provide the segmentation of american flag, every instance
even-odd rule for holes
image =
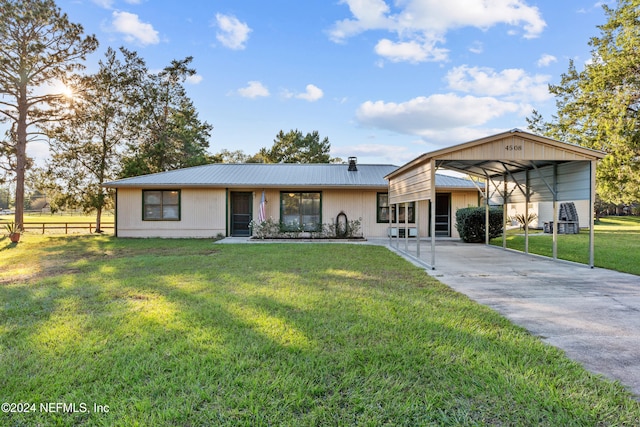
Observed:
[[[264,222],[266,219],[266,204],[265,193],[263,189],[258,215],[258,222]]]

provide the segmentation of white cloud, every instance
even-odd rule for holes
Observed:
[[[470,47],[469,48],[470,53],[479,54],[483,53],[484,49],[484,46],[482,42],[478,41],[474,41]]]
[[[549,75],[532,75],[521,69],[508,69],[497,71],[490,68],[464,66],[452,68],[447,74],[445,79],[451,92],[417,97],[403,102],[369,101],[362,103],[356,111],[356,119],[362,126],[388,130],[401,134],[418,136],[428,144],[451,144],[474,139],[490,133],[496,133],[504,129],[489,129],[491,122],[497,120],[513,122],[514,118],[518,123],[510,127],[519,127],[523,119],[533,109],[532,104],[547,101],[552,97],[548,90]]]
[[[216,20],[219,30],[216,35],[217,40],[222,43],[226,47],[235,50],[241,50],[245,49],[249,34],[252,30],[247,24],[240,21],[234,16],[230,15],[225,15],[218,13],[216,16]]]
[[[399,42],[397,43],[387,39],[381,39],[375,47],[375,52],[379,55],[393,62],[408,62],[415,63],[429,61],[437,62],[447,60],[448,49],[439,48],[435,45],[437,40],[429,40],[422,42],[418,40],[413,40],[406,42]]]
[[[238,92],[242,97],[254,99],[258,97],[268,97],[270,94],[269,90],[262,83],[258,81],[249,81],[247,87],[242,88],[238,89]]]
[[[353,18],[337,21],[329,31],[329,37],[335,42],[343,42],[348,38],[366,31],[375,30],[387,31],[396,35],[396,41],[385,38],[379,40],[376,46],[376,53],[394,61],[422,62],[427,61],[442,61],[447,59],[447,50],[439,47],[438,44],[444,43],[446,34],[454,28],[473,27],[485,30],[500,24],[504,24],[519,29],[525,38],[535,38],[541,33],[546,25],[537,7],[529,6],[525,0],[504,0],[482,1],[456,0],[412,0],[396,1],[394,10],[383,0],[342,0],[349,8]]]
[[[516,103],[501,100],[491,97],[475,97],[469,95],[462,97],[452,93],[447,94],[437,94],[426,97],[417,97],[406,102],[398,103],[379,101],[374,102],[368,101],[360,105],[356,113],[357,120],[364,125],[379,128],[392,130],[396,132],[426,137],[432,134],[434,130],[443,130],[461,127],[470,127],[483,125],[492,119],[511,113],[518,113],[522,107]]]
[[[322,98],[324,94],[322,90],[316,86],[312,84],[308,84],[306,87],[306,91],[302,93],[293,93],[289,91],[285,91],[283,95],[286,98],[290,98],[294,97],[294,98],[306,100],[310,102],[314,102]]]
[[[451,89],[462,92],[482,96],[500,97],[506,100],[520,102],[545,101],[551,98],[548,88],[550,76],[546,75],[529,75],[524,69],[507,69],[497,72],[491,68],[483,67],[471,67],[464,65],[451,69],[445,77]]]
[[[548,66],[552,63],[557,62],[557,58],[555,56],[548,54],[543,54],[539,59],[537,62],[537,66],[540,67],[544,67]]]
[[[138,15],[126,12],[114,11],[112,15],[113,17],[112,26],[115,31],[123,34],[127,42],[136,42],[142,45],[147,45],[160,43],[158,33],[151,24],[140,22]]]
[[[393,21],[385,16],[389,11],[389,7],[384,0],[341,0],[341,3],[347,3],[351,12],[356,19],[347,19],[336,22],[329,34],[331,39],[336,42],[342,42],[347,38],[367,30],[380,29],[387,29],[393,25]]]
[[[203,76],[202,76],[198,74],[193,74],[195,75],[189,76],[186,78],[186,82],[196,85],[200,83],[203,79]]]

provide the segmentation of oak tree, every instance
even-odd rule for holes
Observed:
[[[640,4],[637,0],[618,0],[617,8],[603,7],[608,19],[604,25],[598,26],[601,36],[592,38],[588,43],[592,48],[592,59],[581,71],[571,61],[559,84],[550,86],[550,92],[556,96],[557,115],[546,124],[536,112],[529,120],[529,127],[534,131],[565,141],[604,151],[609,154],[600,162],[597,171],[597,193],[604,201],[619,204],[633,203],[640,200]]]
[[[95,74],[87,76],[84,82],[84,90],[78,94],[75,103],[75,113],[70,120],[50,126],[47,133],[50,138],[51,158],[48,162],[46,182],[49,190],[51,207],[54,209],[64,207],[81,207],[86,212],[96,211],[96,232],[101,232],[101,215],[104,209],[109,207],[112,201],[110,195],[101,184],[116,179],[119,173],[120,156],[129,140],[137,135],[138,130],[135,120],[139,113],[139,106],[132,95],[138,91],[147,73],[144,61],[134,52],[121,48],[122,61],[118,56],[116,51],[109,48],[105,54],[105,59],[99,62],[99,69]]]

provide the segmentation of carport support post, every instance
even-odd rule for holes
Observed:
[[[557,178],[558,168],[556,163],[553,167],[553,216],[552,239],[552,245],[553,259],[557,261],[558,226],[559,228],[558,220],[558,203],[557,205],[558,197],[558,189]]]
[[[529,211],[530,193],[529,170],[526,170],[525,173],[525,222],[524,226],[525,236],[525,253],[528,254],[529,252],[529,221],[528,223],[529,217]]]
[[[431,269],[435,271],[435,252],[436,244],[435,240],[436,228],[435,224],[436,212],[436,190],[435,186],[436,178],[436,168],[435,162],[432,158],[431,163],[431,183],[432,183],[429,196],[431,201],[430,223],[431,227]]]
[[[396,203],[395,206],[395,218],[396,238],[396,249],[399,250],[400,240],[400,234],[399,230],[400,228],[399,215],[400,203]]]
[[[388,210],[388,230],[389,242],[389,246],[392,247],[393,239],[393,218],[392,211],[393,213],[392,207],[392,203],[391,205],[390,200],[388,197],[387,202]]]
[[[489,178],[487,177],[485,184],[486,193],[485,196],[485,244],[489,246],[490,235],[489,230],[489,226],[490,222],[489,219],[490,215],[489,200]]]
[[[405,252],[408,253],[408,240],[409,236],[408,219],[409,214],[408,213],[409,207],[409,203],[405,201],[404,206],[404,234]]]
[[[505,173],[503,176],[503,196],[502,194],[503,202],[503,226],[502,241],[503,249],[506,249],[506,227],[508,210],[507,209],[508,199],[507,192],[508,188],[507,183],[507,176]]]
[[[553,216],[552,239],[552,243],[553,259],[557,261],[557,253],[558,231],[558,212],[557,199],[554,193],[553,208]]]
[[[416,229],[416,256],[419,260],[420,256],[420,216],[419,201],[415,201],[417,202],[414,202],[414,213]]]
[[[589,224],[590,232],[589,243],[590,257],[589,264],[591,268],[594,268],[594,242],[595,232],[594,228],[595,224],[594,217],[594,212],[596,192],[595,186],[596,180],[596,172],[597,160],[591,160],[591,177],[590,190],[591,188],[590,197],[590,219]],[[579,230],[579,223],[578,228]]]

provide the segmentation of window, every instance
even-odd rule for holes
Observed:
[[[377,223],[388,223],[390,219],[389,215],[392,215],[393,221],[394,223],[398,222],[403,223],[405,222],[405,204],[403,203],[399,204],[399,218],[396,218],[396,205],[389,206],[388,193],[377,193]],[[415,202],[410,202],[408,206],[408,223],[415,223]]]
[[[180,221],[180,190],[143,190],[143,220],[174,221]]]
[[[285,230],[291,230],[314,231],[320,230],[322,225],[321,216],[321,192],[281,192],[280,198],[281,200],[281,208],[280,215],[281,221]]]

